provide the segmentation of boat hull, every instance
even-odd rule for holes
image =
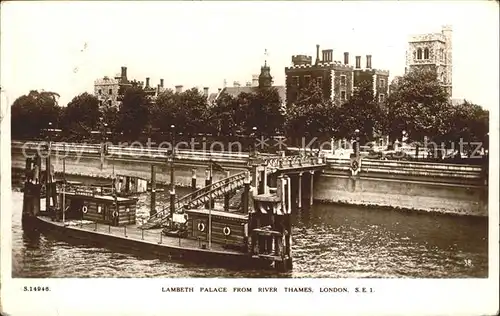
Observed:
[[[23,218],[23,225],[24,229],[37,230],[45,235],[49,235],[68,242],[84,245],[96,246],[133,254],[139,258],[166,258],[176,260],[188,261],[213,266],[211,265],[221,266],[233,269],[268,269],[272,268],[271,262],[262,258],[257,258],[243,252],[239,253],[235,252],[215,251],[206,249],[175,246],[130,238],[99,232],[92,231],[71,226],[65,226],[58,222],[54,222],[49,219],[41,216]]]

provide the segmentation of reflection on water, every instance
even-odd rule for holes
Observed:
[[[162,259],[147,254],[135,255],[90,245],[74,244],[35,232],[24,232],[21,227],[22,193],[13,191],[13,277],[284,277],[387,278],[415,277],[420,278],[439,278],[488,277],[488,225],[486,218],[479,218],[410,213],[367,208],[318,204],[309,209],[294,213],[293,246],[293,272],[278,275],[275,271],[241,271]],[[138,218],[148,215],[149,196],[145,193],[139,197]],[[168,201],[168,193],[159,193],[158,204]],[[188,190],[179,189],[179,195],[187,194]]]

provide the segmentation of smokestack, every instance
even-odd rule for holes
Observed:
[[[361,56],[356,56],[356,69],[360,69],[361,67]]]
[[[320,60],[319,61],[319,56],[320,46],[318,43],[316,46],[317,55],[316,53],[316,64],[318,64]]]
[[[146,84],[145,88],[149,88],[150,79],[148,76],[146,79]]]
[[[348,52],[344,52],[344,64],[347,65],[349,64],[349,54]]]
[[[209,87],[205,87],[203,88],[204,96],[208,97],[209,91]]]
[[[370,55],[366,55],[366,67],[367,69],[371,69],[372,67],[372,59],[371,61],[372,56]]]
[[[163,89],[164,85],[164,79],[160,79],[160,87],[162,87]]]
[[[177,93],[182,93],[183,87],[183,85],[177,85],[175,86],[176,92]]]
[[[127,67],[122,66],[121,69],[121,76],[122,80],[126,80],[127,78]]]

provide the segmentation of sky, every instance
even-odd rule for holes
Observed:
[[[60,94],[60,104],[65,105],[75,96],[86,91],[92,93],[94,80],[106,76],[115,76],[123,65],[127,67],[129,79],[145,80],[148,76],[155,87],[163,77],[167,88],[182,85],[186,88],[208,86],[213,93],[222,87],[225,79],[229,87],[236,80],[243,84],[251,80],[252,74],[258,74],[266,58],[276,85],[283,85],[285,80],[284,68],[291,65],[291,55],[304,54],[315,56],[316,44],[322,49],[334,49],[334,60],[343,60],[343,51],[349,51],[352,65],[355,54],[363,56],[372,54],[372,67],[389,70],[392,78],[404,73],[406,51],[409,35],[441,31],[441,26],[447,24],[453,26],[453,98],[465,98],[491,110],[499,107],[499,65],[498,4],[493,1],[401,2],[393,1],[383,2],[341,1],[303,2],[131,2],[48,2],[44,1],[24,2],[15,1],[1,3],[1,84],[4,95],[10,102],[32,90],[56,91]]]

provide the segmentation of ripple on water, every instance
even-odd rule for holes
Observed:
[[[303,278],[400,278],[417,277],[421,278],[450,277],[454,278],[471,277],[487,277],[488,271],[487,221],[460,217],[405,213],[381,210],[329,205],[315,205],[312,209],[294,213],[294,220],[292,251],[294,258],[294,270],[289,273],[279,274],[274,271],[240,271],[152,257],[147,258],[97,247],[70,244],[63,241],[48,238],[43,235],[24,234],[20,224],[22,201],[22,193],[13,192],[13,276],[22,277],[214,277],[280,277]],[[138,218],[148,218],[149,195],[138,195]],[[168,201],[168,193],[158,194],[158,205],[165,205]],[[473,263],[472,268],[464,265],[466,259]]]

